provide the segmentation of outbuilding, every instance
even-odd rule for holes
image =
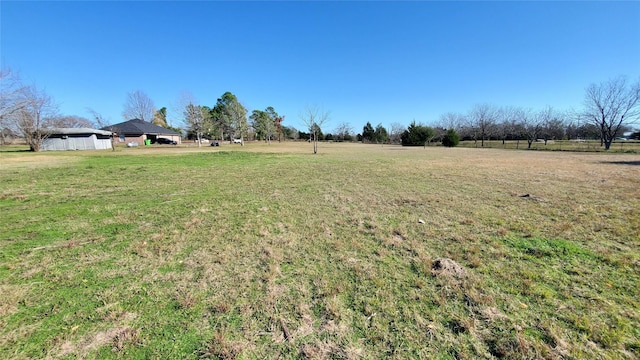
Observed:
[[[46,151],[75,150],[101,150],[112,149],[111,138],[113,132],[88,128],[54,128],[47,131],[47,136],[42,143],[41,150]]]

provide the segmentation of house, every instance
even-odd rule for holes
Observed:
[[[118,137],[118,142],[125,143],[135,142],[141,144],[145,144],[145,140],[150,140],[150,143],[155,143],[158,138],[163,138],[175,141],[180,145],[181,139],[181,135],[176,132],[139,119],[134,119],[102,128],[102,130],[113,131]]]
[[[66,150],[104,150],[112,148],[111,139],[112,132],[108,131],[86,128],[55,128],[47,130],[47,137],[42,140],[41,150],[45,151]]]

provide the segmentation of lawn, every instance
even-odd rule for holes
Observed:
[[[640,161],[639,155],[429,147],[425,148],[353,144],[321,144],[315,156],[309,143],[250,144],[246,146],[121,148],[116,151],[44,153],[0,151],[0,358],[151,358],[346,359],[407,358],[595,358],[632,359],[640,357]]]

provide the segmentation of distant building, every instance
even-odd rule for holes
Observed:
[[[136,142],[142,145],[146,140],[150,140],[154,144],[158,138],[163,138],[175,141],[179,144],[181,143],[181,135],[176,132],[139,119],[133,119],[128,121],[108,126],[102,128],[102,130],[113,131],[116,135],[119,142],[124,143]]]
[[[47,130],[47,136],[43,141],[41,148],[42,151],[79,150],[104,150],[112,148],[111,141],[112,132],[108,131],[86,128],[55,128]]]

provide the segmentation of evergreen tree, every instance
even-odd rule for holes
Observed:
[[[362,141],[365,142],[374,142],[375,140],[375,131],[373,127],[370,122],[366,122],[368,123],[363,127],[362,137]]]
[[[443,138],[442,142],[443,146],[448,147],[454,147],[458,145],[460,140],[458,135],[454,129],[449,129]]]
[[[435,136],[435,132],[433,128],[422,125],[417,125],[413,121],[410,126],[405,130],[401,136],[401,141],[403,146],[426,146],[429,141]]]
[[[377,143],[384,143],[388,142],[389,138],[389,136],[387,130],[381,125],[383,124],[378,124],[375,129],[374,136],[376,144]]]

